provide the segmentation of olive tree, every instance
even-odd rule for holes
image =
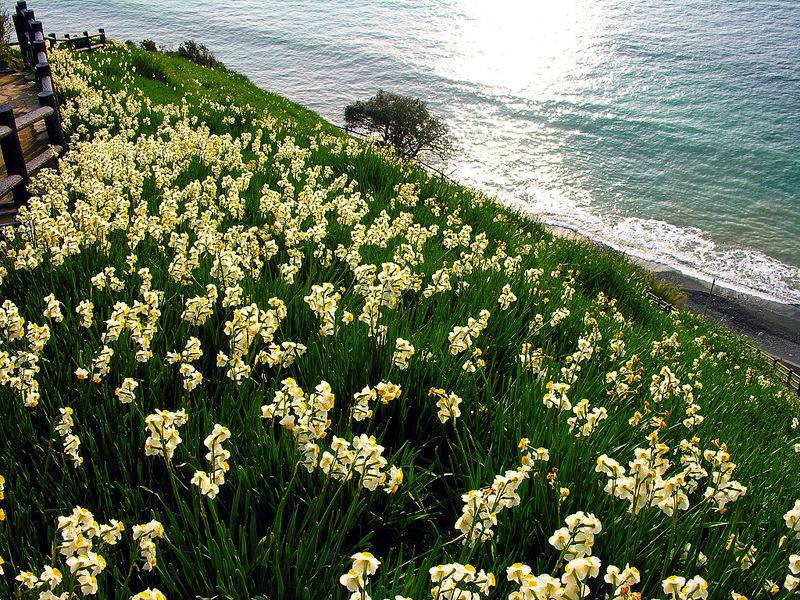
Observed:
[[[353,102],[345,108],[345,122],[349,129],[378,135],[382,143],[393,148],[401,155],[407,158],[416,158],[422,150],[445,159],[453,150],[447,127],[440,119],[431,113],[424,101],[395,93],[379,90],[375,96],[366,100]]]

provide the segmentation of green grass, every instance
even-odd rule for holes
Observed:
[[[51,325],[52,333],[38,360],[39,405],[27,408],[3,376],[0,472],[5,478],[7,520],[0,524],[0,554],[6,562],[0,593],[27,597],[13,578],[22,568],[39,574],[44,564],[58,565],[66,576],[60,592],[75,584],[55,547],[57,518],[80,504],[102,524],[115,517],[127,525],[120,544],[100,549],[109,566],[98,576],[99,598],[124,598],[153,586],[172,598],[346,598],[338,577],[350,568],[350,554],[368,549],[383,562],[368,586],[373,597],[430,597],[429,567],[446,562],[467,562],[498,575],[492,597],[507,598],[506,566],[523,561],[537,573],[559,572],[559,553],[547,541],[566,516],[579,510],[594,513],[604,524],[593,549],[604,565],[636,565],[645,597],[663,596],[660,581],[671,574],[705,577],[711,598],[730,598],[731,590],[757,598],[768,579],[782,583],[799,542],[777,543],[788,532],[782,518],[798,496],[798,432],[790,428],[798,403],[769,376],[769,367],[749,345],[728,331],[688,313],[667,315],[647,300],[646,290],[675,298],[649,275],[620,256],[550,236],[542,226],[470,190],[428,175],[425,171],[347,137],[312,112],[255,86],[240,74],[200,67],[171,55],[118,46],[90,56],[56,57],[73,148],[59,172],[39,176],[28,220],[8,243],[2,292],[29,322]],[[653,427],[628,425],[633,413],[650,409],[665,419],[659,438],[672,448],[696,434],[702,449],[726,443],[747,494],[720,513],[701,498],[705,483],[691,496],[691,508],[672,519],[654,507],[631,516],[626,503],[603,492],[605,477],[594,471],[597,456],[606,453],[626,465]],[[330,282],[343,289],[338,308],[359,315],[365,303],[352,269],[340,256],[321,262],[314,251],[351,247],[355,223],[341,221],[345,199],[364,209],[355,220],[370,228],[387,216],[398,227],[390,236],[377,233],[357,249],[360,264],[396,263],[416,237],[398,219],[404,211],[419,228],[439,227],[416,251],[410,268],[427,287],[433,273],[470,250],[445,246],[443,232],[471,226],[470,244],[484,232],[488,247],[474,270],[452,278],[453,289],[428,297],[413,288],[404,291],[396,307],[382,310],[387,343],[381,345],[364,323],[338,324],[334,336],[320,336],[318,319],[303,300],[314,285]],[[395,494],[360,489],[357,477],[344,483],[298,467],[300,454],[290,433],[260,415],[286,377],[294,377],[308,395],[324,379],[336,394],[328,437],[376,436],[389,463],[402,467],[406,478]],[[302,342],[309,350],[288,368],[258,367],[237,385],[215,364],[217,352],[231,350],[224,328],[234,309],[221,304],[225,283],[212,272],[218,245],[199,250],[198,264],[182,282],[169,276],[176,249],[168,234],[186,234],[190,247],[205,216],[218,238],[241,255],[243,302],[267,310],[269,298],[282,298],[288,311],[274,340]],[[521,437],[550,449],[550,462],[519,487],[520,505],[499,512],[494,540],[471,546],[456,541],[462,494],[491,485],[495,476],[519,465]],[[114,303],[142,301],[139,276],[125,269],[130,253],[152,274],[152,289],[164,292],[148,362],[138,362],[129,332],[114,342],[109,374],[99,383],[76,380],[74,369],[91,365]],[[607,407],[609,416],[591,437],[577,439],[569,432],[565,415],[544,406],[542,398],[590,328],[584,317],[594,317],[602,337],[570,390],[570,399]],[[202,442],[217,422],[231,429],[229,471],[216,499],[203,498],[189,480],[196,469],[207,469]],[[182,408],[190,415],[172,461],[145,455],[145,414]],[[448,350],[448,334],[484,309],[491,311],[488,327],[476,339],[487,365],[469,374]],[[687,406],[681,394],[658,401],[650,394],[650,378],[666,366],[692,390],[705,420],[691,431],[681,424]],[[383,380],[401,385],[403,396],[386,405],[376,403],[373,418],[358,423],[349,417],[354,393]],[[182,351],[190,335],[199,339],[205,354],[194,365],[204,375],[202,386],[188,393],[166,353]],[[164,525],[155,571],[142,571],[130,529],[155,518]],[[635,354],[643,364],[642,386],[625,399],[610,397],[606,376]],[[76,468],[66,459],[54,428],[60,407],[71,406],[85,464]],[[187,299],[202,294],[210,282],[220,287],[212,318],[198,327],[180,319]],[[455,392],[463,399],[460,419],[440,424],[431,386]],[[547,375],[536,377],[516,360],[525,341],[544,351]],[[68,230],[81,232],[80,251],[53,265],[53,247],[62,245]],[[130,204],[147,207],[151,231],[132,241]],[[121,291],[96,289],[89,280],[110,265],[125,284]],[[405,371],[391,363],[397,337],[411,341],[417,352]],[[235,215],[224,193],[245,171],[251,179],[239,188],[243,215]],[[121,404],[113,392],[127,376],[139,381],[134,404]],[[561,306],[571,310],[564,322],[531,333],[530,325],[540,313],[546,323]],[[62,303],[63,323],[49,322],[42,314],[50,292]],[[292,284],[280,275],[292,248],[304,258]],[[84,329],[74,307],[91,297],[96,323]],[[42,259],[34,268],[14,268],[26,242]],[[260,206],[264,187],[279,192],[281,216]],[[419,201],[395,203],[401,183],[414,183]],[[502,312],[497,300],[507,283],[519,299]],[[291,221],[314,238],[291,243],[286,232]],[[753,566],[745,572],[738,561],[751,544],[758,548]],[[653,344],[674,334],[679,345],[652,356]],[[262,129],[264,149],[234,143]],[[26,344],[4,334],[0,343],[11,356]],[[247,264],[270,240],[276,243],[275,255]],[[610,342],[618,334],[625,342],[625,357],[613,357]],[[600,574],[590,585],[595,598],[610,591]],[[181,138],[176,122],[210,134]],[[502,264],[506,255],[521,257],[519,269],[508,273]],[[525,269],[543,269],[539,285],[526,282]],[[596,296],[613,298],[626,326]],[[266,343],[257,341],[245,358],[250,363]],[[289,139],[305,150],[281,153]],[[251,226],[249,247],[235,245]],[[214,194],[200,191],[204,181],[217,187]],[[555,467],[556,488],[543,476]],[[571,490],[562,503],[557,488]]]

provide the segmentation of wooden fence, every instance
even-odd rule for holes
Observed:
[[[90,34],[87,30],[81,35],[72,36],[68,33],[59,38],[55,33],[44,35],[42,22],[35,19],[34,10],[27,8],[27,1],[18,1],[13,19],[18,41],[10,45],[18,45],[24,62],[29,70],[34,71],[39,63],[46,47],[66,46],[78,51],[91,51],[104,48],[107,42],[105,30],[101,27],[97,33]]]
[[[774,375],[792,391],[800,396],[800,374],[791,367],[783,360],[765,351],[747,338],[741,337],[751,346],[753,350],[761,354],[764,358],[771,366],[771,373]],[[677,311],[678,308],[648,290],[647,295],[649,300],[667,312]]]
[[[47,49],[63,44],[77,51],[92,51],[106,46],[106,32],[101,28],[98,33],[91,35],[86,31],[80,36],[73,37],[68,34],[59,39],[55,34],[45,36],[42,22],[35,19],[34,10],[29,9],[26,1],[18,1],[13,18],[17,41],[24,64],[34,77],[38,93],[39,108],[16,118],[10,105],[0,105],[0,148],[6,167],[7,175],[0,183],[0,198],[10,193],[13,197],[13,208],[17,209],[28,200],[27,185],[31,176],[38,170],[67,151],[67,142],[62,126],[58,101],[47,56]],[[45,123],[49,148],[27,161],[18,135],[21,131],[41,121]]]

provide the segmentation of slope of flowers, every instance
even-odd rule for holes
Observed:
[[[23,598],[347,598],[526,599],[788,597],[800,591],[800,408],[744,344],[688,314],[664,315],[643,299],[646,281],[632,265],[587,247],[559,240],[481,195],[435,179],[377,147],[340,135],[322,121],[226,72],[209,71],[173,58],[118,45],[92,58],[53,53],[72,148],[57,170],[40,173],[17,230],[5,232],[0,287],[0,391],[3,395],[0,478],[0,591]]]

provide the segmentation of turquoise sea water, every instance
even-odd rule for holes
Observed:
[[[112,37],[137,40],[146,37],[174,47],[190,36],[206,43],[227,65],[248,75],[254,82],[312,108],[334,122],[341,122],[344,104],[382,88],[422,97],[449,123],[461,150],[448,167],[454,177],[531,211],[548,223],[565,225],[636,256],[657,261],[727,286],[800,303],[800,3],[796,0],[563,0],[548,2],[534,0],[244,0],[226,3],[210,0],[35,0],[29,2],[48,31],[67,32],[104,26]]]

